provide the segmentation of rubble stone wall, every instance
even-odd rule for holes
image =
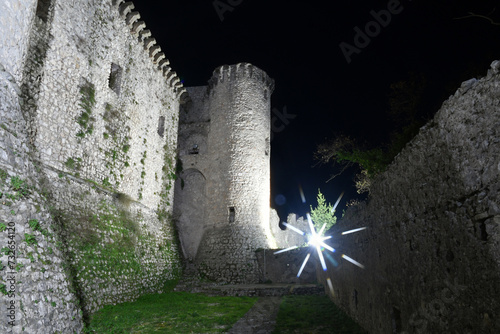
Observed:
[[[319,279],[323,281],[333,300],[371,333],[498,333],[500,328],[500,170],[500,61],[494,61],[486,77],[479,80],[473,79],[463,83],[461,88],[445,102],[435,116],[395,159],[385,172],[376,179],[372,187],[369,201],[349,209],[333,230],[338,255],[344,254],[364,265],[362,269],[338,257],[339,266],[330,265],[327,272],[318,271]],[[365,231],[341,236],[339,232],[365,226]],[[328,287],[327,278],[332,281],[332,291]]]
[[[163,291],[166,281],[178,277],[180,269],[180,252],[171,215],[174,191],[179,105],[185,91],[177,76],[131,2],[117,1],[64,1],[50,0],[30,1],[8,0],[0,5],[0,177],[0,239],[1,257],[0,298],[3,311],[13,304],[12,314],[2,313],[0,332],[6,333],[26,331],[32,333],[81,332],[84,319],[105,305],[134,300],[143,294]]]

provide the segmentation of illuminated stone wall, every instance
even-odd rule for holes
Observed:
[[[8,1],[0,3],[0,225],[1,266],[6,268],[0,272],[0,305],[4,311],[14,304],[13,325],[8,323],[3,312],[0,333],[25,333],[81,332],[84,318],[106,305],[134,300],[145,293],[161,292],[167,280],[178,277],[180,272],[180,253],[171,217],[173,204],[179,105],[185,90],[153,37],[130,2],[118,1]]]
[[[330,277],[333,284],[332,299],[371,333],[498,333],[500,329],[500,194],[500,62],[496,61],[483,79],[466,81],[442,106],[435,116],[406,147],[384,173],[377,178],[372,187],[369,201],[347,210],[344,218],[335,225],[336,232],[366,226],[367,230],[337,238],[337,253],[343,252],[366,266],[364,270],[344,260],[337,267],[331,266],[326,274],[318,272],[326,287],[326,278]]]
[[[255,249],[276,246],[269,224],[270,207],[270,99],[273,88],[273,82],[266,73],[251,64],[241,63],[216,69],[207,87],[200,87],[189,89],[191,100],[186,108],[186,115],[181,111],[180,148],[179,152],[184,170],[178,185],[178,199],[175,206],[180,205],[178,218],[181,240],[186,256],[194,260],[202,276],[221,282],[258,282],[258,273]]]
[[[22,103],[19,84],[14,77],[0,65],[0,246],[2,250],[0,256],[0,306],[2,310],[0,325],[0,333],[21,333],[23,328],[28,332],[35,333],[42,332],[48,327],[52,332],[69,330],[79,332],[83,325],[77,296],[71,285],[71,276],[65,269],[63,250],[57,246],[60,240],[55,235],[55,224],[42,193],[35,166],[32,162],[28,145],[28,133],[25,120],[22,116],[21,107]]]

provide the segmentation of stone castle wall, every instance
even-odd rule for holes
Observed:
[[[181,108],[179,115],[179,131],[178,146],[179,158],[182,163],[182,171],[180,177],[176,182],[175,190],[174,215],[178,228],[180,240],[185,258],[192,262],[195,258],[207,223],[207,205],[209,195],[206,190],[206,178],[210,170],[208,164],[208,134],[210,130],[210,114],[208,109],[207,92],[207,86],[187,88],[189,99]]]
[[[33,0],[11,0],[0,3],[0,24],[4,27],[9,27],[9,30],[0,35],[0,43],[2,50],[0,55],[1,63],[4,68],[18,83],[21,81],[23,73],[23,66],[28,50],[29,36],[33,23],[33,19],[35,15],[37,6],[37,1]]]
[[[279,249],[263,249],[256,252],[257,259],[259,267],[259,281],[266,283],[308,284],[317,284],[316,264],[317,260],[314,255],[308,260],[301,273],[300,277],[297,276],[304,261],[311,249],[304,247],[276,254],[275,254]]]
[[[2,3],[0,34],[1,113],[0,162],[0,244],[4,247],[11,238],[16,246],[14,269],[16,278],[15,291],[11,299],[7,271],[1,272],[0,287],[6,288],[0,295],[3,309],[15,301],[15,327],[2,320],[0,329],[1,333],[18,332],[23,328],[29,332],[81,331],[82,319],[105,305],[133,300],[142,294],[162,291],[165,282],[178,276],[180,268],[179,250],[171,217],[174,189],[179,101],[186,92],[165,56],[131,4],[120,1],[82,1],[72,2],[41,0],[35,1],[8,1]],[[7,267],[14,255],[5,250],[2,254],[2,265]]]
[[[211,173],[207,183],[207,190],[215,195],[209,199],[210,210],[209,215],[209,223],[216,226],[221,224],[225,225],[230,219],[229,208],[234,208],[234,219],[239,221],[240,225],[256,224],[268,225],[270,200],[270,99],[273,88],[273,82],[263,71],[249,64],[239,64],[232,66],[224,66],[214,71],[208,90],[210,100],[209,105],[209,110],[211,118],[211,127],[208,137],[208,147],[210,159],[210,169],[217,173]]]
[[[65,266],[63,249],[59,246],[60,239],[55,236],[55,223],[48,209],[48,205],[40,190],[36,169],[32,162],[28,145],[28,133],[25,120],[22,116],[21,107],[20,87],[16,79],[0,64],[0,227],[1,269],[0,276],[0,306],[2,310],[0,325],[0,333],[21,333],[23,328],[26,332],[41,333],[46,327],[52,332],[81,331],[83,326],[78,297],[70,284],[71,278]]]
[[[329,265],[328,273],[318,272],[328,291],[327,277],[334,283],[331,298],[371,333],[497,333],[500,329],[500,179],[500,61],[495,61],[485,78],[478,80],[473,79],[463,83],[461,88],[445,102],[432,121],[422,128],[419,133],[396,158],[386,171],[373,183],[369,202],[349,209],[333,230],[338,255],[344,253],[366,266],[365,270],[339,259],[339,266]],[[369,227],[365,231],[341,236],[339,232],[363,226]]]
[[[35,147],[41,163],[48,168],[64,171],[73,174],[77,172],[80,178],[92,180],[102,185],[107,185],[154,209],[160,203],[161,182],[156,182],[161,178],[165,154],[171,155],[176,148],[178,113],[177,89],[171,86],[150,54],[152,50],[145,50],[145,44],[137,41],[139,34],[130,32],[131,27],[120,13],[127,11],[107,2],[95,4],[84,2],[81,7],[73,4],[61,3],[54,7],[49,44],[41,68],[36,68],[36,64],[27,64],[28,80],[34,83],[36,75],[42,74],[35,111],[30,109]],[[79,9],[89,13],[88,18],[78,14]]]
[[[194,259],[202,275],[217,281],[230,282],[258,282],[258,273],[255,250],[259,248],[276,247],[269,224],[270,208],[270,98],[273,88],[273,83],[266,73],[251,64],[242,64],[223,66],[215,70],[208,86],[189,88],[190,101],[185,108],[185,112],[181,111],[180,141],[179,152],[184,170],[177,186],[176,203],[181,240],[187,257]]]

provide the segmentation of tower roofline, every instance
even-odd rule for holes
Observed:
[[[226,81],[227,80],[233,81],[242,78],[252,78],[261,81],[270,91],[271,94],[274,89],[274,80],[268,76],[268,75],[265,71],[250,63],[243,62],[231,65],[223,65],[215,69],[211,78],[208,82],[209,90],[210,90],[217,85]]]

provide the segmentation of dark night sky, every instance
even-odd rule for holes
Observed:
[[[391,21],[370,39],[370,43],[357,54],[352,54],[352,61],[348,64],[339,46],[343,42],[354,45],[355,27],[364,30],[367,23],[374,20],[370,12],[384,10],[394,0],[354,1],[339,0],[332,2],[223,0],[218,3],[235,4],[232,11],[223,12],[223,22],[214,7],[214,1],[168,1],[136,0],[134,5],[186,86],[205,85],[217,66],[247,61],[266,71],[275,81],[275,90],[272,96],[272,107],[296,116],[282,131],[274,135],[271,154],[272,191],[271,206],[277,209],[282,220],[289,211],[303,215],[315,201],[317,189],[321,188],[328,201],[335,202],[337,196],[345,189],[346,194],[337,211],[342,211],[346,201],[356,197],[352,179],[356,171],[352,169],[341,177],[325,183],[334,170],[331,166],[314,167],[313,152],[318,144],[340,131],[376,145],[387,139],[392,124],[387,115],[389,87],[391,83],[408,78],[408,72],[422,73],[426,79],[426,102],[430,115],[437,110],[443,101],[458,88],[461,82],[478,75],[485,75],[490,63],[500,57],[500,28],[481,18],[453,19],[469,15],[466,13],[488,14],[499,4],[494,1],[458,1],[452,0],[436,1],[400,0],[399,13],[391,15]],[[286,205],[277,205],[274,199],[280,194],[286,197]],[[303,187],[307,203],[300,203],[299,184]],[[500,8],[490,16],[500,22]]]

